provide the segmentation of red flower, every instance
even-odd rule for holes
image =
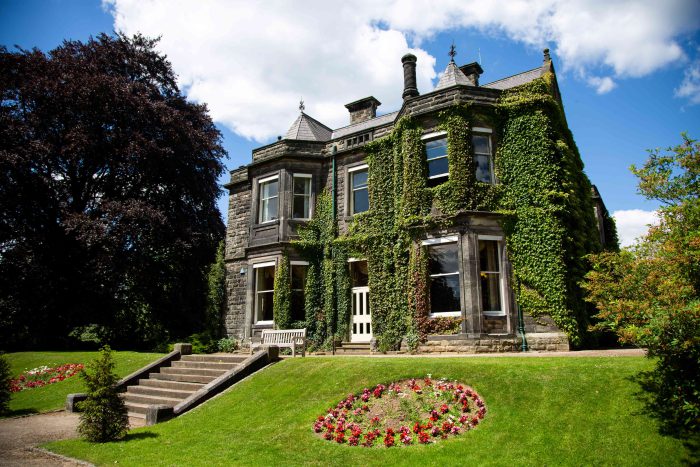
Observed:
[[[449,410],[449,408],[447,404],[442,404],[440,408],[440,412],[443,414],[447,413]]]

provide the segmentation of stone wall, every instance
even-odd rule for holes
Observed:
[[[251,189],[249,183],[238,183],[237,185],[230,187],[228,214],[228,220],[226,234],[226,259],[244,258],[245,253],[245,249],[248,245],[251,201]]]
[[[485,353],[516,352],[521,351],[521,338],[517,336],[505,336],[501,337],[493,336],[474,338],[470,338],[463,334],[456,335],[429,336],[427,341],[419,346],[418,353]],[[540,333],[526,334],[526,339],[529,351],[570,351],[567,335],[559,332],[551,333]]]
[[[244,338],[245,334],[245,321],[246,305],[247,283],[247,276],[250,272],[247,269],[246,274],[240,274],[241,268],[247,268],[247,261],[243,260],[239,261],[229,262],[226,265],[226,280],[227,308],[225,316],[225,328],[228,336],[240,340]]]

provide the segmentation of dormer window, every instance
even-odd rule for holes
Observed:
[[[269,177],[259,180],[259,222],[261,223],[270,222],[278,219],[278,199],[279,195],[278,191],[279,183],[279,178],[276,174],[275,176]]]
[[[433,187],[441,184],[448,180],[449,176],[449,167],[447,153],[447,137],[445,132],[439,132],[426,135],[422,138],[425,143],[425,150],[428,169],[428,186]]]

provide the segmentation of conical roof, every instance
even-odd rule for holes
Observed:
[[[291,126],[285,136],[285,139],[311,141],[329,141],[331,138],[332,130],[323,124],[306,114],[302,111],[299,116]]]
[[[456,65],[454,61],[450,61],[440,79],[435,89],[438,90],[446,88],[457,85],[473,85],[471,81],[467,77]]]

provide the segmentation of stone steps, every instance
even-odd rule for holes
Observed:
[[[170,407],[174,407],[191,396],[206,385],[227,372],[239,366],[248,356],[242,355],[220,354],[210,355],[184,355],[178,360],[171,362],[170,366],[160,368],[159,372],[149,373],[148,378],[139,379],[138,384],[128,386],[126,392],[122,394],[130,417],[139,418],[146,418],[146,413],[151,405],[162,405]]]
[[[335,351],[337,355],[369,355],[371,352],[370,343],[359,343],[343,342],[340,347],[337,347]]]
[[[210,369],[226,371],[234,367],[239,364],[236,362],[222,362],[200,361],[181,361],[172,361],[172,368],[202,369]]]
[[[216,379],[216,376],[200,375],[189,374],[185,373],[181,374],[167,374],[161,372],[161,373],[149,373],[149,380],[154,380],[180,382],[199,383],[206,384]]]

